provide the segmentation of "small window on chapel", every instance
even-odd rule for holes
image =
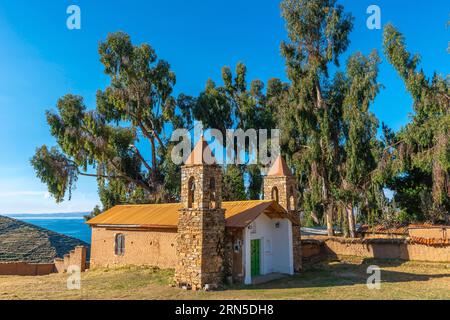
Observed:
[[[279,202],[279,198],[278,191],[277,187],[273,187],[272,190],[271,195],[273,201],[274,199],[277,203]]]
[[[115,237],[115,254],[120,256],[124,255],[125,247],[125,236],[122,234],[117,234]]]

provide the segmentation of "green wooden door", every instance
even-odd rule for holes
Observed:
[[[251,275],[254,276],[260,275],[260,241],[261,240],[257,239],[255,240],[251,240]]]

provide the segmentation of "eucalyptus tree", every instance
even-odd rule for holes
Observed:
[[[31,161],[38,177],[48,186],[48,190],[59,203],[70,196],[78,177],[84,175],[98,180],[99,192],[104,208],[108,208],[118,203],[139,202],[172,201],[176,196],[176,189],[163,188],[165,177],[163,170],[168,169],[164,165],[167,149],[166,125],[181,126],[185,125],[185,117],[175,112],[176,102],[172,95],[176,79],[167,62],[158,58],[154,50],[148,44],[132,45],[129,35],[120,32],[109,34],[106,40],[99,45],[100,60],[104,67],[104,73],[110,77],[110,84],[106,89],[97,91],[96,109],[88,109],[81,96],[67,94],[58,100],[55,111],[47,111],[47,121],[58,146],[50,148],[45,145],[37,149]],[[143,150],[151,150],[150,154]]]
[[[371,200],[371,195],[382,192],[382,185],[375,175],[382,149],[382,144],[377,138],[378,122],[374,114],[370,112],[369,107],[374,100],[381,86],[377,80],[380,59],[376,51],[374,51],[367,57],[359,53],[352,55],[347,62],[344,80],[339,76],[340,80],[334,82],[341,84],[334,88],[340,95],[345,94],[342,101],[342,124],[341,139],[343,143],[341,163],[339,165],[340,185],[337,190],[337,198],[342,202],[347,213],[347,218],[350,236],[355,237],[355,226],[354,211],[355,207],[368,211],[375,210],[377,206]],[[334,100],[338,105],[340,101]]]
[[[286,62],[287,75],[290,81],[290,86],[288,92],[279,105],[278,120],[279,125],[282,130],[282,141],[299,177],[303,193],[302,202],[303,211],[311,213],[315,217],[326,215],[328,234],[333,234],[332,219],[336,204],[332,191],[339,182],[338,166],[340,161],[340,146],[339,141],[342,119],[341,105],[332,103],[330,89],[330,75],[329,68],[331,64],[339,67],[339,57],[347,48],[349,44],[349,34],[353,27],[353,18],[350,14],[346,13],[341,5],[337,5],[335,0],[284,0],[281,4],[282,15],[286,22],[289,40],[281,44],[281,50]]]
[[[395,68],[413,99],[413,105],[414,113],[411,120],[397,135],[397,140],[393,146],[391,169],[394,175],[409,176],[428,174],[431,179],[431,204],[422,209],[429,220],[436,221],[449,219],[448,212],[450,208],[450,94],[450,79],[448,75],[444,77],[436,73],[431,78],[427,77],[424,71],[419,69],[420,58],[418,54],[413,55],[407,51],[404,36],[392,25],[387,25],[384,30],[384,37],[383,41],[385,54],[391,65]]]

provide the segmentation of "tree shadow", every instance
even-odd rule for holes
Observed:
[[[361,259],[359,263],[351,263],[334,258],[330,258],[322,262],[312,264],[304,269],[301,273],[291,276],[261,284],[248,286],[241,285],[237,286],[231,286],[230,289],[238,290],[259,289],[273,289],[334,287],[354,285],[365,285],[368,278],[374,273],[367,270],[368,266],[378,266],[381,270],[381,283],[386,283],[421,282],[425,282],[433,279],[450,277],[450,271],[438,274],[422,274],[388,270],[386,268],[398,267],[408,262],[401,260],[392,260],[371,258]]]

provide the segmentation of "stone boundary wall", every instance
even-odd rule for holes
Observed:
[[[450,238],[450,227],[441,227],[435,226],[437,227],[422,227],[424,228],[417,227],[409,228],[408,233],[410,237],[422,238],[433,239],[437,239],[446,240]]]
[[[84,272],[87,268],[87,264],[86,260],[87,254],[87,248],[83,246],[77,246],[67,254],[64,255],[64,258],[58,258],[54,259],[55,270],[59,273],[63,273],[67,271],[70,266],[75,266],[79,267],[81,272]]]
[[[413,243],[405,239],[355,239],[333,238],[325,238],[318,240],[312,239],[302,240],[303,252],[303,257],[305,261],[313,261],[318,259],[327,255],[339,255],[356,256],[365,258],[386,259],[395,259],[416,261],[437,262],[450,262],[450,245],[434,246]]]
[[[8,275],[31,276],[36,276],[47,275],[51,273],[55,272],[55,265],[52,263],[38,263],[16,262],[2,262],[0,265],[0,275]]]
[[[326,254],[325,249],[324,242],[320,240],[309,239],[305,240],[301,239],[302,256],[302,260],[306,262],[310,262],[313,260],[318,260],[316,259],[322,257]]]
[[[8,275],[31,276],[37,276],[46,275],[57,272],[59,273],[66,272],[68,267],[72,265],[75,265],[80,267],[81,272],[85,271],[89,265],[86,261],[87,253],[87,248],[83,246],[78,246],[68,254],[64,255],[64,259],[60,258],[54,259],[54,263],[31,263],[19,261],[20,262],[0,262],[0,275]]]

